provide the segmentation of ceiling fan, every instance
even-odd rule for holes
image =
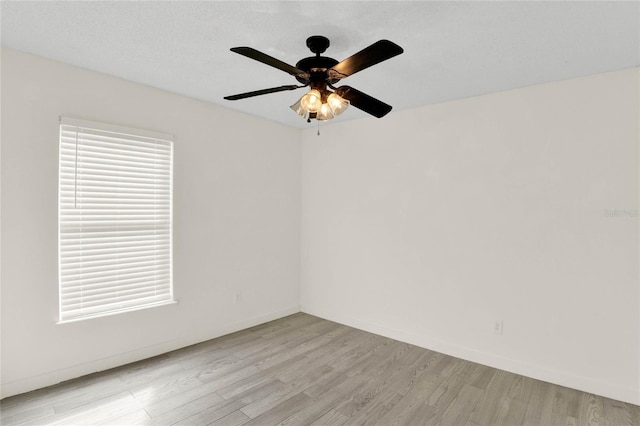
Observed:
[[[297,114],[309,122],[313,119],[320,121],[326,121],[342,113],[350,104],[359,109],[378,118],[385,116],[393,107],[349,86],[333,87],[341,80],[371,66],[403,53],[403,49],[392,41],[380,40],[340,62],[332,58],[321,56],[330,45],[329,38],[317,35],[309,37],[306,41],[306,45],[316,55],[299,60],[295,67],[249,47],[233,47],[231,51],[279,69],[295,77],[302,85],[286,85],[229,96],[223,98],[229,100],[237,100],[272,93],[310,87],[310,90],[295,103],[291,107]]]

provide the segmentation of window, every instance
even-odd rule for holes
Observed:
[[[154,306],[173,302],[172,275],[172,179],[173,143],[172,136],[62,117],[60,124],[59,188],[59,265],[60,321],[64,322]]]

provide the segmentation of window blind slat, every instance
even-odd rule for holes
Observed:
[[[93,274],[99,274],[105,272],[110,272],[114,265],[118,266],[118,271],[124,273],[130,270],[139,270],[140,268],[155,267],[155,265],[169,259],[169,255],[163,256],[150,256],[143,258],[111,259],[107,261],[94,261],[80,262],[73,264],[66,264],[61,267],[64,273],[70,277],[77,275],[88,278]],[[119,273],[118,275],[123,275]]]
[[[119,258],[118,256],[110,255],[106,258],[98,259],[93,258],[85,259],[80,261],[63,263],[60,268],[65,271],[65,273],[70,275],[76,271],[82,274],[86,274],[93,271],[99,271],[106,268],[110,268],[113,264],[117,264],[120,268],[146,265],[148,264],[153,265],[167,260],[169,256],[168,250],[165,250],[165,255],[158,255],[152,252],[150,254],[138,256],[128,256],[124,258]]]
[[[124,244],[128,242],[149,241],[155,240],[160,241],[164,239],[170,239],[170,235],[171,231],[170,227],[159,227],[156,229],[151,229],[147,226],[121,226],[112,232],[109,226],[103,226],[95,225],[89,226],[87,224],[78,228],[71,226],[67,226],[68,231],[60,235],[60,244],[61,248],[68,246],[85,246],[89,248],[93,245],[110,244],[122,242]]]
[[[102,276],[91,278],[79,277],[75,280],[69,280],[67,286],[70,290],[81,289],[86,285],[90,287],[93,285],[109,285],[113,282],[126,283],[132,280],[144,280],[149,279],[149,275],[148,271],[140,271],[142,272],[132,273],[126,275],[119,275],[114,280],[113,276]],[[164,269],[158,269],[154,271],[157,275],[153,275],[159,277],[170,272],[168,267]]]
[[[81,122],[71,119],[63,119],[60,127],[59,232],[60,320],[73,320],[149,306],[172,299],[172,178],[173,142],[168,138],[155,138],[155,133],[144,131],[114,131],[115,126],[84,122],[77,126],[68,123]]]
[[[101,306],[84,306],[81,304],[74,305],[66,307],[67,317],[64,319],[69,320],[73,320],[115,313],[124,312],[134,309],[141,309],[147,307],[151,307],[173,300],[169,297],[157,295],[153,295],[122,301],[118,301],[114,303],[105,304]]]
[[[63,158],[60,165],[69,169],[73,169],[73,174],[77,170],[80,174],[89,170],[100,171],[105,171],[107,170],[117,172],[145,173],[146,174],[151,173],[157,170],[166,170],[170,168],[170,165],[150,165],[137,165],[135,166],[131,165],[127,166],[122,164],[102,162],[90,162],[86,160],[82,163],[77,164],[78,167],[76,169],[75,156],[75,152],[73,155]]]
[[[103,291],[108,291],[115,284],[123,286],[137,286],[142,287],[148,284],[148,277],[133,277],[125,280],[109,281],[100,281],[85,283],[83,281],[82,285],[74,286],[67,286],[62,293],[62,297],[74,297],[88,291],[94,291],[98,290]],[[154,284],[159,283],[170,282],[170,276],[167,272],[162,274],[156,274],[154,277]]]
[[[170,161],[157,158],[146,159],[141,157],[113,154],[108,153],[96,152],[82,145],[78,145],[78,147],[73,146],[75,151],[82,156],[77,163],[87,167],[92,164],[98,165],[103,164],[108,164],[116,166],[125,167],[129,165],[133,167],[139,167],[145,169],[153,169],[157,167],[162,168],[168,168]]]
[[[75,192],[78,187],[88,187],[95,186],[99,187],[108,186],[136,187],[147,188],[151,185],[156,187],[159,190],[163,188],[168,192],[170,183],[168,178],[158,177],[158,175],[169,171],[158,168],[151,170],[144,171],[139,169],[135,170],[122,168],[115,170],[110,174],[96,169],[90,170],[80,168],[69,170],[65,170],[60,182],[62,192],[63,191]]]
[[[102,141],[115,144],[120,144],[125,143],[133,147],[138,146],[142,147],[159,145],[170,146],[172,142],[167,138],[157,138],[141,136],[128,133],[119,133],[101,130],[93,128],[78,126],[62,127],[62,137],[71,138],[75,138],[76,132],[79,138],[94,139],[98,141]],[[101,125],[98,123],[94,123],[96,127]]]
[[[168,286],[168,282],[163,285],[150,285],[142,287],[136,286],[128,288],[124,286],[119,287],[117,291],[104,291],[88,292],[72,297],[67,297],[63,298],[63,303],[66,305],[74,305],[80,303],[84,304],[86,306],[94,305],[95,306],[104,303],[111,303],[117,300],[126,300],[135,297],[145,297],[151,295],[158,295],[164,293]]]
[[[79,127],[76,131],[63,131],[61,140],[68,143],[75,143],[76,141],[88,145],[94,144],[95,145],[115,147],[125,147],[130,150],[148,150],[152,152],[159,151],[171,151],[172,146],[169,140],[164,142],[162,138],[142,140],[138,140],[132,135],[127,135],[121,138],[110,136],[108,134],[90,133],[87,131],[83,132]]]
[[[69,251],[65,251],[65,260],[60,262],[62,266],[66,267],[75,264],[80,264],[87,261],[109,260],[117,257],[130,258],[153,255],[155,253],[161,253],[166,254],[170,253],[169,246],[168,244],[163,247],[159,247],[155,244],[147,244],[139,246],[130,246],[123,249],[117,247],[109,249],[93,250],[88,253],[83,250]]]
[[[115,205],[120,206],[137,206],[135,205],[146,206],[151,205],[157,208],[160,207],[167,209],[171,209],[171,204],[169,204],[169,197],[157,199],[153,197],[129,197],[125,198],[105,197],[88,198],[83,193],[82,201],[84,206],[103,207],[101,206],[108,207]],[[60,203],[70,210],[73,206],[73,197],[60,197]]]
[[[157,145],[153,147],[136,147],[129,145],[110,143],[105,143],[97,140],[83,139],[79,133],[77,142],[79,146],[93,149],[97,151],[102,151],[110,153],[127,153],[133,156],[137,156],[145,158],[151,155],[156,158],[162,156],[168,159],[170,152],[169,148],[163,150],[162,147]],[[67,145],[76,144],[75,135],[74,135],[66,139]],[[71,152],[71,150],[66,145],[62,153]]]
[[[170,182],[158,182],[154,184],[150,184],[145,182],[140,182],[136,184],[129,182],[125,184],[117,181],[103,181],[83,180],[79,174],[76,178],[79,182],[72,180],[68,182],[62,182],[61,191],[63,196],[72,196],[77,203],[77,195],[80,191],[84,195],[90,195],[94,192],[103,196],[110,194],[114,196],[119,196],[120,194],[135,193],[139,193],[145,195],[160,196],[167,195],[170,189]]]
[[[163,239],[159,236],[139,235],[138,240],[134,237],[122,238],[110,238],[105,231],[104,237],[96,237],[95,234],[85,234],[85,240],[82,240],[82,235],[78,238],[73,238],[69,237],[61,242],[61,251],[65,251],[65,255],[73,256],[77,252],[85,252],[88,256],[94,251],[102,251],[117,248],[123,250],[133,247],[143,247],[147,245],[159,245],[170,244],[168,229]]]

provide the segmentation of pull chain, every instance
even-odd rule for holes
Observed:
[[[320,130],[319,132],[320,123],[318,120],[317,123],[318,127],[317,132],[317,136],[320,136]]]

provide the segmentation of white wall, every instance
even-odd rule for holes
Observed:
[[[640,404],[640,301],[638,253],[638,70],[628,70],[500,93],[407,111],[395,111],[383,120],[367,119],[325,125],[319,138],[313,129],[303,132],[176,95],[13,51],[2,49],[2,222],[1,226],[2,282],[2,397],[146,357],[298,311],[301,275],[303,311],[492,366]],[[175,291],[180,304],[57,326],[57,119],[62,114],[175,134]],[[493,321],[504,320],[504,335],[493,335]],[[242,304],[234,304],[237,291],[242,291]],[[605,213],[617,209],[617,218]]]
[[[169,93],[10,50],[2,49],[2,225],[2,329],[2,397],[157,354],[299,311],[300,245],[300,154],[299,131]],[[57,222],[58,118],[60,114],[175,134],[174,221],[174,287],[179,304],[57,326]],[[242,291],[242,303],[235,305],[235,292]]]
[[[325,126],[319,139],[313,129],[303,133],[302,166],[302,311],[464,358],[552,382],[640,404],[640,312],[638,226],[639,69],[632,69],[494,94],[406,111],[393,112],[382,120],[368,119]],[[493,334],[495,320],[504,321],[504,335]]]

